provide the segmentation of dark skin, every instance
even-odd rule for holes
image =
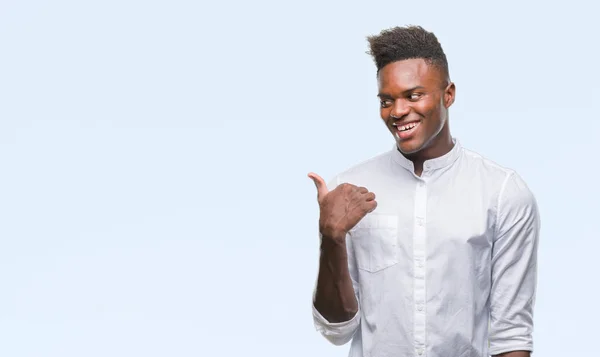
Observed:
[[[409,59],[388,64],[379,71],[378,76],[379,97],[381,102],[380,115],[386,125],[396,140],[398,148],[402,154],[414,163],[416,175],[421,175],[424,161],[444,155],[452,149],[453,144],[448,121],[448,108],[453,104],[455,97],[455,85],[450,81],[443,71],[429,64],[424,59]],[[398,128],[407,123],[419,123],[413,130],[410,137],[404,139],[398,137]]]
[[[358,311],[358,307],[348,267],[348,260],[345,239],[347,232],[352,228],[368,213],[373,211],[377,205],[374,194],[365,188],[349,184],[341,184],[332,191],[328,191],[327,185],[321,177],[311,172],[308,176],[313,179],[318,191],[317,197],[320,208],[319,229],[322,237],[321,242],[321,251],[318,278],[314,304],[316,309],[330,322],[341,322],[350,320]]]
[[[529,351],[514,351],[505,353],[502,354],[494,355],[494,357],[531,357],[531,355]]]
[[[448,120],[448,108],[453,104],[455,97],[455,86],[444,71],[427,63],[424,59],[409,59],[391,63],[381,68],[378,74],[379,97],[381,101],[380,115],[388,129],[395,138],[398,148],[403,155],[413,162],[416,176],[421,176],[423,169],[423,165],[426,160],[442,156],[450,151],[453,146]],[[329,322],[342,322],[350,320],[359,310],[348,267],[348,260],[345,239],[347,233],[367,214],[376,208],[375,194],[362,187],[349,184],[342,184],[329,192],[325,182],[318,174],[310,173],[309,177],[313,180],[317,188],[317,193],[320,210],[319,225],[321,236],[321,254],[314,306]],[[515,351],[501,354],[495,357],[531,357],[528,351]],[[410,123],[416,126],[400,135],[399,129]]]

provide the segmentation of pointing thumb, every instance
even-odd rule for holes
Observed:
[[[309,172],[308,177],[312,179],[317,189],[317,198],[319,202],[322,200],[329,191],[325,182],[320,176],[315,173],[310,173]]]

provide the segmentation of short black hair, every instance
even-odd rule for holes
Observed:
[[[427,31],[421,27],[412,25],[404,27],[395,27],[381,31],[380,34],[367,37],[371,50],[366,52],[374,58],[377,69],[377,74],[386,65],[393,62],[409,59],[415,59],[419,58],[424,59],[427,63],[436,67],[447,77],[449,76],[448,64],[446,56],[436,36],[431,32]]]

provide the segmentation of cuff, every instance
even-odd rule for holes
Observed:
[[[352,319],[343,322],[335,323],[330,322],[322,316],[313,304],[312,306],[313,314],[313,318],[316,330],[320,332],[325,338],[335,345],[343,345],[351,340],[359,326],[360,322],[360,307]]]
[[[491,346],[489,350],[489,354],[492,356],[509,352],[518,351],[526,351],[533,352],[533,345],[530,343],[526,344],[510,344],[499,346]]]

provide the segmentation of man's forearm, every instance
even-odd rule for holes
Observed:
[[[321,244],[321,250],[318,279],[314,303],[315,307],[324,318],[333,323],[348,321],[355,315],[358,310],[358,306],[348,266],[348,257],[344,238],[336,239],[326,237],[322,237]]]
[[[531,356],[529,351],[512,351],[510,352],[503,353],[501,354],[495,355],[492,357],[531,357]]]

